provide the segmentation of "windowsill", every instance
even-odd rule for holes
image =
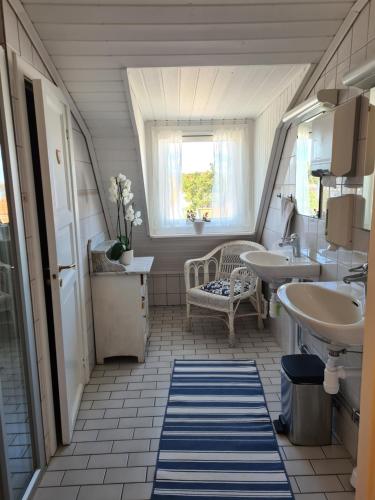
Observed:
[[[218,238],[238,236],[245,236],[248,238],[255,237],[255,231],[245,231],[243,232],[231,232],[215,233],[203,232],[202,234],[190,233],[175,234],[161,235],[154,235],[150,234],[149,236],[151,239],[155,239],[188,238]]]

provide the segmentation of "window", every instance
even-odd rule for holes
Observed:
[[[213,199],[214,177],[214,153],[212,136],[190,137],[183,137],[182,148],[182,192],[183,200],[182,204],[185,212],[192,211],[198,219],[206,216],[211,220],[213,216],[212,207]]]
[[[193,235],[193,230],[191,223],[187,221],[187,211],[192,210],[198,219],[206,216],[210,219],[205,228],[204,234],[237,234],[250,232],[250,181],[248,127],[244,125],[237,125],[230,128],[221,127],[213,130],[201,130],[197,127],[180,129],[172,127],[152,127],[151,132],[152,151],[149,175],[150,183],[150,208],[149,213],[151,236]]]
[[[297,210],[299,214],[312,217],[319,217],[320,211],[320,179],[312,175],[311,170],[312,142],[312,126],[311,121],[302,123],[298,126],[297,139],[296,166],[296,192],[295,196],[297,201]]]

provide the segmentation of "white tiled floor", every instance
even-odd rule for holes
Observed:
[[[150,496],[160,433],[168,390],[172,361],[177,358],[224,359],[247,358],[256,359],[263,384],[271,416],[277,418],[280,408],[279,362],[282,352],[268,330],[258,331],[252,319],[245,319],[236,321],[237,345],[234,349],[228,347],[225,325],[213,319],[194,320],[192,333],[184,330],[184,309],[181,305],[151,308],[151,335],[144,365],[122,359],[95,368],[89,384],[85,389],[72,444],[60,450],[52,460],[36,494],[35,500],[146,500]],[[286,438],[280,438],[281,450],[297,500],[354,500],[349,481],[352,464],[348,454],[342,446],[336,445],[325,447],[293,447]]]

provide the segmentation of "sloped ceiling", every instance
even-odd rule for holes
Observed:
[[[30,0],[22,0],[25,8],[56,64],[68,82],[87,79],[88,74],[85,70],[99,70],[102,79],[113,80],[119,67],[179,66],[258,64],[289,64],[317,62],[320,58],[353,4],[352,0],[142,0]]]
[[[254,114],[265,104],[260,95],[262,84],[257,83],[270,71],[265,87],[272,91],[272,84],[280,82],[293,65],[318,62],[354,3],[353,0],[81,0],[23,0],[24,7],[89,127],[94,137],[104,131],[109,135],[120,135],[122,128],[129,128],[129,116],[122,78],[124,68],[215,66],[288,65],[285,69],[278,68],[254,70],[254,82],[250,75],[251,70],[238,69],[239,81],[234,83],[241,97],[245,85],[240,86],[248,71],[249,89],[256,91],[258,103],[253,98]],[[218,86],[230,76],[231,69],[221,69],[214,84],[212,97],[220,101]],[[215,69],[207,69],[205,78],[198,78],[199,85],[209,87],[215,78]],[[230,101],[222,103],[229,113]],[[208,102],[206,112],[214,105]]]
[[[136,98],[144,120],[190,120],[244,118],[255,118],[264,110],[276,95],[280,94],[287,85],[298,75],[307,71],[309,65],[269,65],[267,66],[236,66],[202,67],[160,68],[128,69],[128,73],[130,86]]]

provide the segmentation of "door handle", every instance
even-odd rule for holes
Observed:
[[[59,265],[58,268],[59,273],[63,271],[64,270],[72,269],[76,268],[76,264],[74,263],[73,263],[69,265]]]

